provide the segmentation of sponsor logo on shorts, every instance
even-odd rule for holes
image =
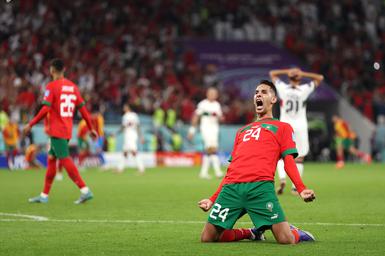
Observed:
[[[271,213],[274,207],[274,204],[272,202],[268,202],[267,204],[266,202],[266,209],[270,211]]]

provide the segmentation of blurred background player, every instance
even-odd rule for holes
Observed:
[[[142,174],[146,171],[143,163],[138,153],[138,139],[140,138],[141,143],[144,143],[140,128],[140,123],[138,115],[132,111],[129,105],[125,104],[123,107],[123,111],[124,113],[122,117],[122,123],[121,127],[117,133],[123,132],[124,139],[123,144],[123,155],[118,166],[118,172],[123,172],[126,165],[127,158],[131,155],[135,160],[139,173]]]
[[[14,159],[18,152],[19,134],[19,128],[16,120],[13,116],[5,126],[3,130],[3,138],[5,146],[5,149],[8,166],[9,169],[12,170],[14,166]]]
[[[270,70],[270,76],[277,89],[279,98],[281,99],[280,108],[280,121],[289,123],[293,128],[295,141],[299,156],[295,159],[297,167],[301,177],[302,177],[304,169],[303,163],[305,157],[309,151],[308,126],[306,111],[306,102],[310,94],[319,86],[323,79],[323,76],[319,74],[304,72],[298,68],[294,68],[290,69]],[[286,184],[286,173],[284,169],[284,165],[282,160],[280,160],[277,165],[279,180],[280,178],[280,185],[277,191],[278,194],[282,194]],[[278,77],[283,74],[289,78],[289,83],[284,82]],[[301,78],[310,78],[312,81],[308,83],[301,84]],[[293,183],[292,188],[293,193],[296,193],[296,189]]]
[[[1,104],[0,105],[0,130],[1,134],[0,139],[0,155],[5,149],[3,134],[3,131],[6,125],[9,121],[9,118],[7,112],[5,111],[4,110]]]
[[[47,168],[43,192],[38,196],[28,200],[32,203],[47,203],[50,190],[56,174],[57,164],[57,158],[63,166],[74,183],[79,187],[81,194],[80,198],[74,202],[77,204],[83,203],[93,198],[93,194],[87,186],[80,175],[78,170],[70,156],[68,143],[72,136],[73,116],[76,108],[78,108],[82,116],[86,121],[92,135],[97,137],[97,132],[92,127],[89,113],[85,107],[85,103],[80,94],[78,87],[72,82],[64,77],[65,70],[63,61],[59,59],[53,59],[50,64],[49,71],[53,81],[48,84],[45,91],[43,101],[43,106],[38,113],[23,129],[23,134],[28,134],[33,126],[46,116],[49,112],[49,119],[45,121],[47,125],[46,130],[50,138],[50,149],[48,153]]]
[[[28,166],[26,167],[29,169],[33,168],[37,168],[38,169],[43,168],[43,166],[37,159],[37,154],[39,153],[40,149],[39,145],[31,144],[26,148],[25,155],[25,159],[27,163]]]
[[[215,87],[210,87],[207,91],[205,99],[198,103],[197,107],[191,121],[191,126],[188,132],[188,139],[191,141],[195,133],[199,120],[200,122],[200,130],[203,140],[205,151],[203,156],[201,169],[199,177],[203,179],[210,179],[211,177],[208,173],[211,161],[215,174],[215,176],[219,178],[223,176],[220,165],[220,160],[217,154],[218,147],[219,141],[219,122],[224,120],[223,115],[220,104],[217,100],[218,96],[218,91]]]
[[[99,105],[94,105],[92,108],[91,120],[92,124],[98,135],[97,139],[91,142],[92,144],[92,150],[95,150],[94,154],[98,155],[101,161],[101,163],[102,167],[105,163],[105,160],[103,155],[104,141],[105,140],[104,133],[104,118],[101,110]]]
[[[383,115],[379,115],[377,119],[377,124],[374,136],[374,146],[376,151],[378,155],[378,159],[383,163],[385,163],[385,116]]]
[[[367,163],[371,163],[371,156],[368,154],[357,149],[354,144],[355,134],[350,128],[347,122],[343,119],[337,115],[333,115],[332,119],[334,126],[335,135],[336,155],[337,159],[336,166],[338,168],[344,168],[344,151],[346,150],[353,155],[361,159]]]
[[[78,125],[77,136],[78,141],[79,159],[79,166],[82,166],[84,160],[89,154],[89,143],[88,139],[89,129],[87,126],[86,122],[83,118],[79,123]]]

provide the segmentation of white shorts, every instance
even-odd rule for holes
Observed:
[[[125,135],[124,137],[123,150],[124,152],[131,151],[135,151],[135,153],[138,149],[138,144],[137,146],[138,140],[138,136],[136,135],[131,135],[129,136]]]
[[[305,128],[307,129],[302,128],[298,129],[293,127],[294,131],[295,140],[296,146],[298,153],[298,157],[303,157],[307,155],[309,151],[309,146],[308,131],[306,126]]]
[[[208,129],[204,130],[201,130],[201,133],[205,149],[210,148],[218,148],[219,143],[219,139],[218,134],[219,136],[219,130],[217,129]]]

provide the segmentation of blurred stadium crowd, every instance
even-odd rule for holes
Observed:
[[[48,67],[49,60],[54,57],[63,57],[68,68],[67,76],[77,83],[90,107],[102,111],[106,122],[119,122],[123,103],[129,102],[138,113],[153,114],[159,109],[172,110],[178,120],[189,122],[197,102],[203,98],[207,87],[220,84],[215,65],[200,66],[193,52],[183,48],[180,38],[215,38],[219,40],[258,40],[273,42],[287,49],[302,60],[315,72],[324,74],[327,82],[358,108],[365,116],[374,121],[378,115],[385,114],[385,76],[381,71],[385,56],[385,6],[383,2],[366,0],[320,1],[295,0],[247,1],[175,1],[171,0],[159,1],[144,0],[140,1],[44,1],[26,0],[2,5],[0,9],[0,54],[3,58],[0,63],[0,115],[7,115],[22,123],[29,119],[38,109],[44,86],[49,80]],[[221,91],[220,100],[224,109],[225,123],[246,123],[254,117],[252,108],[236,100],[237,90]]]
[[[324,74],[328,82],[373,121],[378,113],[385,113],[385,77],[383,72],[377,72],[373,67],[373,62],[384,63],[385,10],[383,2],[366,0],[358,1],[200,1],[130,1],[126,3],[119,1],[98,2],[90,1],[31,1],[26,0],[10,5],[2,4],[0,17],[1,63],[1,106],[8,112],[12,110],[24,120],[23,115],[29,114],[35,110],[44,84],[48,82],[47,61],[56,55],[65,59],[69,77],[77,82],[91,105],[98,105],[106,109],[105,119],[114,118],[108,111],[119,109],[123,102],[129,101],[138,112],[153,113],[157,107],[176,109],[181,120],[188,121],[198,100],[204,97],[204,88],[219,83],[215,66],[202,67],[195,61],[194,54],[183,49],[178,39],[185,37],[213,37],[223,40],[263,40],[275,42],[285,47],[309,65],[313,71]],[[222,92],[221,103],[226,106],[225,113],[239,115],[227,118],[227,123],[243,123],[249,121],[244,118],[245,114],[233,100],[236,92]]]

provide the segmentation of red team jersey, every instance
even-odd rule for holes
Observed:
[[[264,119],[247,125],[238,130],[235,138],[233,150],[229,161],[231,162],[221,185],[217,191],[209,200],[215,201],[221,189],[222,185],[227,184],[266,181],[274,181],[274,177],[278,160],[290,154],[295,157],[298,155],[293,136],[293,128],[287,123],[282,122],[276,119]]]
[[[43,100],[43,104],[51,107],[48,113],[49,119],[46,119],[45,126],[46,124],[46,129],[45,129],[49,136],[58,138],[69,139],[72,137],[73,116],[76,108],[80,108],[84,105],[84,101],[80,94],[78,87],[71,81],[65,78],[63,78],[51,82],[47,85],[44,96]]]

